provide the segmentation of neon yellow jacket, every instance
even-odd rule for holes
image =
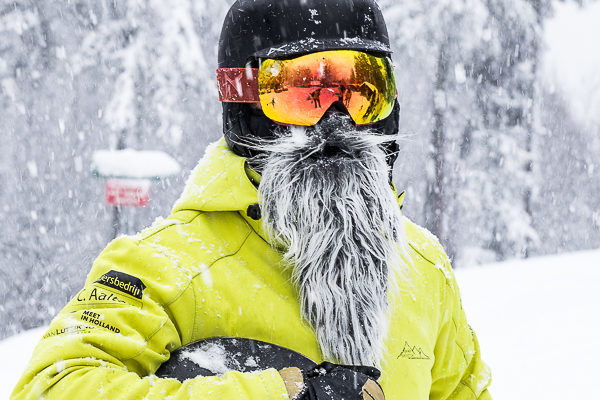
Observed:
[[[289,282],[289,274],[278,265],[281,257],[264,239],[260,223],[247,215],[248,207],[257,203],[257,191],[245,172],[245,159],[234,155],[221,140],[209,148],[190,178],[170,217],[135,236],[115,239],[98,257],[82,289],[53,320],[48,331],[38,344],[30,363],[12,395],[13,399],[286,399],[286,389],[277,371],[272,369],[257,373],[230,372],[220,377],[202,377],[181,382],[171,379],[159,379],[152,375],[174,350],[192,341],[215,336],[237,336],[271,342],[300,352],[317,362],[323,361],[314,333],[301,319],[296,289]],[[408,280],[403,280],[393,304],[381,383],[388,399],[422,400],[427,399],[490,399],[487,389],[491,375],[481,359],[477,339],[467,324],[452,270],[441,246],[430,233],[406,220],[412,264]]]

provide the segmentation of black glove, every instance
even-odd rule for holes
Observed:
[[[302,400],[383,400],[385,399],[382,389],[376,381],[380,376],[380,372],[377,368],[364,366],[349,366],[334,364],[328,362],[324,362],[304,373],[304,390],[296,398]]]

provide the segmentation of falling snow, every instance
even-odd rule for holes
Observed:
[[[221,110],[215,85],[216,47],[223,17],[232,0],[69,1],[65,2],[0,0],[0,220],[0,339],[47,323],[81,287],[95,257],[113,237],[114,209],[105,204],[104,181],[91,173],[95,166],[100,175],[133,174],[164,178],[152,183],[150,204],[144,208],[122,208],[117,233],[133,235],[158,220],[147,233],[181,222],[165,218],[183,190],[186,178],[209,144],[220,137],[222,130]],[[537,11],[530,1],[432,0],[379,0],[389,28],[401,113],[401,153],[393,174],[396,189],[407,192],[403,211],[407,216],[437,233],[457,268],[478,263],[600,247],[600,94],[600,60],[597,49],[599,5],[560,4],[545,0]],[[134,156],[121,163],[111,156],[119,148],[169,153],[181,164],[181,170],[157,157],[141,162]],[[270,49],[271,57],[308,48],[318,50],[322,43],[314,39]],[[204,264],[194,270],[209,289],[213,283],[210,271]],[[316,29],[326,17],[312,9],[307,32]],[[346,37],[335,42],[342,46],[364,46],[362,38]],[[157,248],[176,268],[180,260],[168,248]],[[208,186],[189,184],[189,190],[200,197]],[[202,247],[207,254],[222,255],[223,249]],[[182,273],[178,286],[188,285],[190,276]],[[443,133],[442,141],[436,141],[433,133]]]

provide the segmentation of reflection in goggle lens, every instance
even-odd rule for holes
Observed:
[[[266,59],[262,61],[258,74],[259,97],[262,108],[266,116],[275,121],[286,124],[310,126],[316,124],[334,102],[338,102],[344,106],[356,124],[361,125],[373,123],[388,117],[393,109],[396,96],[396,85],[391,60],[387,57],[378,57],[357,51],[337,50],[310,54],[289,60]]]

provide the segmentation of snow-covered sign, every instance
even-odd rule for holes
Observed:
[[[143,179],[131,180],[133,179],[106,179],[106,203],[115,206],[128,206],[143,207],[148,205],[151,181]]]
[[[138,151],[131,149],[125,149],[123,150],[106,150],[96,151],[93,156],[93,161],[92,168],[94,175],[104,178],[145,179],[151,179],[156,180],[180,173],[180,167],[177,161],[167,154],[161,151]]]

